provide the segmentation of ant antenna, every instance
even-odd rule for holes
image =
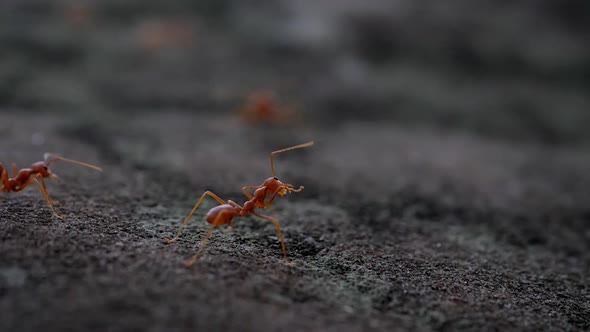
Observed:
[[[49,166],[52,162],[57,161],[61,161],[78,165],[86,167],[92,169],[96,171],[101,172],[103,171],[102,168],[89,164],[74,160],[68,159],[58,156],[53,155],[49,153],[45,153],[44,156],[45,162],[46,160],[46,165]]]
[[[311,141],[306,143],[298,145],[283,149],[271,152],[270,157],[271,168],[273,176],[276,177],[276,172],[274,166],[274,154],[276,154],[296,149],[307,147],[314,145],[314,141]]]

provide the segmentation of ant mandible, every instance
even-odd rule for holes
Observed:
[[[63,219],[63,217],[56,212],[53,206],[54,204],[50,198],[46,188],[45,178],[49,178],[60,179],[57,175],[51,172],[48,168],[50,164],[56,161],[61,161],[79,165],[90,168],[97,171],[102,172],[102,168],[85,163],[65,158],[47,153],[45,153],[43,161],[33,163],[29,168],[23,168],[17,172],[16,164],[12,163],[12,173],[13,177],[9,178],[8,172],[0,162],[0,178],[2,186],[0,192],[19,192],[23,190],[33,183],[36,184],[43,195],[49,207],[53,213],[53,216],[59,219]]]
[[[260,186],[245,186],[241,190],[248,199],[242,206],[230,200],[227,203],[210,191],[204,192],[190,213],[185,219],[181,227],[173,239],[165,238],[164,243],[171,243],[177,240],[195,212],[201,204],[206,196],[209,196],[216,200],[220,205],[209,210],[206,216],[207,222],[212,225],[201,242],[198,250],[191,259],[184,262],[187,267],[191,267],[199,256],[205,246],[208,242],[214,230],[219,226],[227,224],[233,224],[233,219],[237,217],[244,217],[250,214],[272,222],[274,224],[280,240],[285,261],[289,265],[293,265],[288,261],[286,248],[279,222],[276,218],[256,213],[255,209],[264,209],[269,207],[277,196],[285,197],[289,193],[302,191],[305,187],[301,186],[297,189],[291,184],[281,182],[276,176],[276,172],[274,166],[274,155],[284,152],[307,147],[314,145],[314,141],[271,152],[270,157],[271,170],[273,176],[267,179]],[[249,190],[254,190],[252,195]]]

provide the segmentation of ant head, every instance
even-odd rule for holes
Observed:
[[[280,194],[279,190],[285,185],[276,177],[269,177],[271,178],[266,179],[262,185],[262,186],[266,187],[266,190],[274,193],[275,192],[279,192],[279,194]]]
[[[295,192],[300,192],[304,187],[302,186],[296,190],[292,184],[283,183],[276,177],[269,177],[262,185],[266,187],[269,192],[275,193],[284,198],[288,193]]]
[[[47,164],[46,166],[45,162],[36,162],[31,165],[31,169],[36,173],[46,178],[47,177],[54,177],[55,175],[49,170]]]

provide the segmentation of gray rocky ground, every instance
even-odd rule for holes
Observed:
[[[0,15],[0,162],[25,167],[49,151],[104,167],[102,174],[64,163],[51,165],[62,181],[49,183],[49,190],[65,220],[53,219],[37,189],[0,195],[0,330],[5,331],[146,331],[220,330],[229,331],[590,330],[590,179],[588,70],[590,49],[584,39],[588,32],[588,5],[519,1],[512,3],[453,1],[444,6],[433,0],[418,6],[410,1],[358,3],[354,1],[264,2],[255,4],[235,1],[198,2],[112,1],[73,3],[28,0],[3,2]],[[316,146],[277,157],[278,177],[306,189],[277,202],[273,214],[281,221],[293,267],[285,266],[273,224],[250,217],[237,220],[235,232],[220,229],[193,270],[181,263],[194,252],[207,227],[203,216],[215,203],[207,200],[177,244],[164,245],[161,239],[171,236],[204,190],[211,190],[226,199],[243,202],[241,186],[259,184],[270,175],[268,152],[314,139]],[[297,125],[246,124],[237,112],[249,91],[272,89],[284,104],[294,103],[302,122]]]

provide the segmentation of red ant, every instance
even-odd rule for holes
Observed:
[[[205,246],[208,242],[212,234],[216,227],[227,224],[233,224],[234,217],[244,217],[250,214],[272,222],[275,225],[280,241],[285,260],[288,265],[292,265],[287,258],[287,252],[279,222],[276,218],[256,213],[254,210],[258,208],[264,209],[269,207],[277,196],[285,197],[289,193],[302,191],[305,187],[301,186],[297,189],[291,184],[281,182],[276,176],[276,172],[274,166],[274,155],[280,153],[296,149],[308,147],[314,145],[313,140],[306,143],[271,152],[270,157],[271,168],[273,176],[267,179],[260,186],[246,186],[242,188],[242,192],[249,199],[241,206],[229,199],[227,203],[213,193],[209,191],[204,192],[190,213],[185,219],[181,227],[173,239],[165,238],[163,243],[171,243],[177,240],[195,212],[201,204],[206,196],[209,196],[216,200],[220,205],[209,210],[206,216],[207,222],[212,225],[201,242],[198,250],[190,260],[185,261],[186,267],[191,267],[199,256]],[[253,196],[249,191],[254,190]]]
[[[273,97],[273,93],[269,91],[264,90],[250,93],[246,104],[240,111],[242,120],[248,124],[261,124],[265,123],[275,125],[285,125],[290,123],[301,124],[301,120],[293,107],[284,107],[277,105]]]
[[[13,177],[9,178],[8,172],[0,162],[0,178],[2,186],[0,192],[19,192],[23,190],[33,183],[37,185],[44,197],[49,207],[53,212],[53,216],[59,219],[63,219],[63,217],[56,212],[53,206],[54,202],[50,199],[44,178],[49,178],[60,179],[57,175],[51,172],[48,168],[51,163],[55,161],[61,161],[75,164],[90,168],[97,171],[102,172],[101,168],[85,163],[46,153],[44,156],[44,161],[36,162],[31,165],[30,168],[24,168],[17,172],[16,164],[12,163],[12,173]]]

